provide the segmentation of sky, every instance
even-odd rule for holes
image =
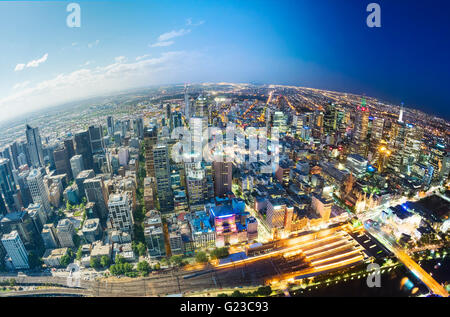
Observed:
[[[77,1],[81,9],[81,28],[69,28],[65,22],[69,13],[65,10],[70,1],[0,1],[0,122],[38,109],[130,88],[162,84],[212,82],[249,82],[294,85],[365,94],[419,109],[450,119],[450,63],[449,59],[450,39],[450,5],[444,0],[424,1],[402,0],[322,0],[318,1],[212,0],[181,1],[176,0]],[[366,7],[372,1],[381,4],[381,28],[368,28]]]

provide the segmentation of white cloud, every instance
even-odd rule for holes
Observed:
[[[157,84],[178,82],[184,76],[188,76],[192,70],[193,65],[201,62],[198,53],[180,51],[164,52],[159,57],[143,58],[138,61],[127,62],[122,59],[106,66],[99,66],[88,69],[84,67],[70,73],[62,73],[50,79],[33,84],[25,83],[15,85],[16,89],[9,94],[0,98],[0,111],[2,115],[1,120],[6,119],[45,107],[52,106],[64,103],[118,91],[125,89]],[[3,117],[3,113],[8,114]]]
[[[26,67],[37,67],[42,63],[43,63],[47,60],[48,56],[48,54],[47,52],[44,56],[39,59],[35,60],[33,60],[29,62],[28,63]]]
[[[158,42],[161,42],[166,41],[173,38],[182,36],[190,33],[192,31],[189,29],[182,29],[178,30],[175,30],[162,34],[158,37]]]
[[[25,64],[17,64],[14,70],[16,71],[20,71],[24,69],[26,66]]]
[[[33,67],[33,68],[37,67],[41,64],[47,61],[48,55],[48,53],[47,52],[44,56],[38,59],[27,62],[29,63],[23,64],[24,63],[17,64],[14,70],[15,71],[20,71],[26,68]]]
[[[25,81],[21,83],[17,83],[17,84],[13,86],[13,90],[22,89],[26,87],[30,84],[30,81]]]
[[[151,45],[148,46],[152,47],[166,47],[171,45],[174,44],[174,41],[165,41],[163,42],[157,42]]]
[[[115,61],[118,63],[121,63],[126,61],[126,57],[124,56],[117,56],[119,57],[115,57]]]
[[[93,63],[95,62],[93,61],[87,60],[89,61],[87,61],[83,64],[79,66],[84,67],[92,64]]]
[[[186,25],[189,26],[199,26],[205,23],[205,21],[204,20],[198,21],[200,22],[194,23],[192,22],[192,18],[188,18],[187,20],[186,18]]]
[[[136,57],[136,61],[138,61],[146,58],[150,56],[149,54],[144,54],[144,55]]]
[[[100,41],[98,40],[94,41],[96,42],[88,43],[88,48],[93,48],[93,47],[98,45]]]
[[[77,42],[73,42],[72,45],[73,46],[77,46],[79,44]]]

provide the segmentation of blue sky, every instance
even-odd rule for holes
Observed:
[[[359,0],[283,1],[244,0],[196,1],[161,0],[153,1],[75,1],[81,5],[81,28],[66,27],[66,6],[71,1],[58,1],[0,2],[0,121],[32,110],[123,89],[158,84],[193,82],[252,82],[286,84],[360,93],[381,97],[396,103],[402,102],[445,117],[450,118],[448,87],[450,70],[448,54],[450,24],[448,20],[449,6],[445,1],[434,0],[432,6],[425,1],[380,1],[382,26],[379,30],[366,27],[366,5],[372,1]]]

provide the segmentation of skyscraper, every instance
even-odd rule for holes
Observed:
[[[167,145],[160,143],[153,148],[154,171],[155,171],[156,183],[157,194],[159,205],[161,212],[168,212],[173,211],[174,206],[173,195],[170,179],[170,169],[168,152]]]
[[[144,136],[144,122],[142,117],[139,117],[135,119],[135,126],[134,128],[136,137],[137,137],[141,140],[143,140]]]
[[[333,134],[337,127],[337,111],[335,103],[331,103],[326,106],[326,107],[324,115],[324,134],[329,135]]]
[[[111,221],[112,227],[116,230],[132,233],[133,225],[134,222],[132,212],[132,202],[126,193],[121,193],[119,194],[111,194],[108,201],[109,217]]]
[[[29,187],[32,198],[34,203],[40,203],[44,209],[48,217],[52,211],[50,205],[48,194],[46,187],[43,181],[43,177],[41,173],[38,169],[34,169],[30,171],[30,172],[27,178],[27,182]]]
[[[32,166],[35,167],[43,166],[44,164],[44,159],[41,139],[38,127],[34,128],[30,127],[27,123],[26,128],[26,136],[28,149]]]
[[[19,206],[15,206],[14,199],[14,195],[16,194],[17,190],[12,171],[11,164],[11,160],[4,158],[0,158],[0,196],[4,195],[3,196],[3,200],[11,211],[19,210],[18,209]]]
[[[83,159],[83,162],[85,169],[92,169],[93,167],[93,156],[90,139],[89,132],[87,131],[82,131],[75,134],[74,138],[75,150],[76,154],[82,155]]]
[[[107,191],[104,185],[103,181],[101,177],[97,177],[95,178],[88,179],[84,181],[84,188],[87,199],[87,201],[95,203],[100,214],[101,219],[104,220],[106,219],[108,214],[107,199],[108,199],[107,195]]]
[[[57,175],[62,174],[67,174],[68,179],[72,179],[72,171],[70,166],[69,155],[67,150],[65,146],[61,144],[61,146],[54,151],[53,150],[53,155],[55,164],[56,172]]]
[[[59,221],[57,227],[57,236],[59,243],[61,247],[67,247],[71,248],[74,247],[73,234],[74,236],[75,232],[74,226],[70,220],[66,218]]]
[[[15,269],[28,269],[29,267],[28,254],[17,231],[13,231],[3,235],[1,240],[4,247],[6,251],[12,262]]]
[[[214,178],[214,187],[215,195],[220,197],[231,191],[232,187],[232,162],[213,162]]]
[[[103,135],[103,129],[101,125],[97,125],[99,126],[90,126],[88,129],[91,147],[92,154],[100,154],[104,152],[105,144],[104,146]]]
[[[108,116],[107,119],[107,127],[108,135],[112,136],[113,134],[114,136],[114,120],[112,116]]]
[[[353,137],[352,152],[359,154],[364,157],[367,157],[368,151],[368,144],[367,140],[369,120],[369,109],[366,105],[364,99],[361,106],[357,108],[356,113],[354,133]]]
[[[70,163],[73,177],[75,179],[82,170],[84,170],[84,165],[82,155],[75,155],[70,159]]]
[[[14,141],[9,147],[11,155],[11,161],[12,159],[14,169],[18,169],[20,165],[18,159],[19,153],[19,149],[18,145],[16,141]]]
[[[147,127],[144,132],[144,138],[145,160],[147,177],[155,177],[154,165],[153,158],[153,148],[157,141],[157,130],[156,126],[150,126],[152,127]]]

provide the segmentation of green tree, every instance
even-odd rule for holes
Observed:
[[[65,254],[65,255],[61,257],[60,264],[63,267],[67,267],[72,261],[72,259],[70,255],[69,254]]]
[[[111,263],[111,261],[109,257],[104,255],[104,256],[101,257],[100,262],[101,266],[104,267],[109,267]]]
[[[137,264],[137,270],[144,276],[148,275],[151,270],[151,268],[148,262],[146,261],[142,261]]]
[[[82,248],[80,245],[79,247],[76,254],[76,258],[77,260],[81,260],[82,256]]]
[[[196,254],[195,258],[198,263],[204,263],[208,262],[208,258],[205,252],[201,251]]]
[[[137,249],[139,256],[145,256],[147,252],[147,248],[145,244],[141,242],[139,242],[137,246]]]
[[[231,295],[231,297],[245,297],[245,294],[239,291],[240,290],[235,290]]]
[[[272,292],[272,290],[270,286],[262,286],[264,287],[259,287],[256,292],[257,295],[264,296],[269,296]]]
[[[214,259],[219,259],[227,257],[229,255],[229,251],[227,247],[224,247],[220,248],[215,248],[211,253],[211,257]]]
[[[101,267],[100,260],[96,257],[91,257],[90,262],[90,266],[96,269],[100,268]]]
[[[183,262],[183,256],[181,255],[175,255],[170,258],[170,261],[176,266],[182,266]]]
[[[122,257],[124,256],[118,255],[117,255],[115,259],[115,264],[124,264],[126,262],[124,258]]]
[[[28,255],[29,263],[30,268],[39,268],[41,267],[43,263],[42,258],[39,257],[35,252],[31,251]]]

